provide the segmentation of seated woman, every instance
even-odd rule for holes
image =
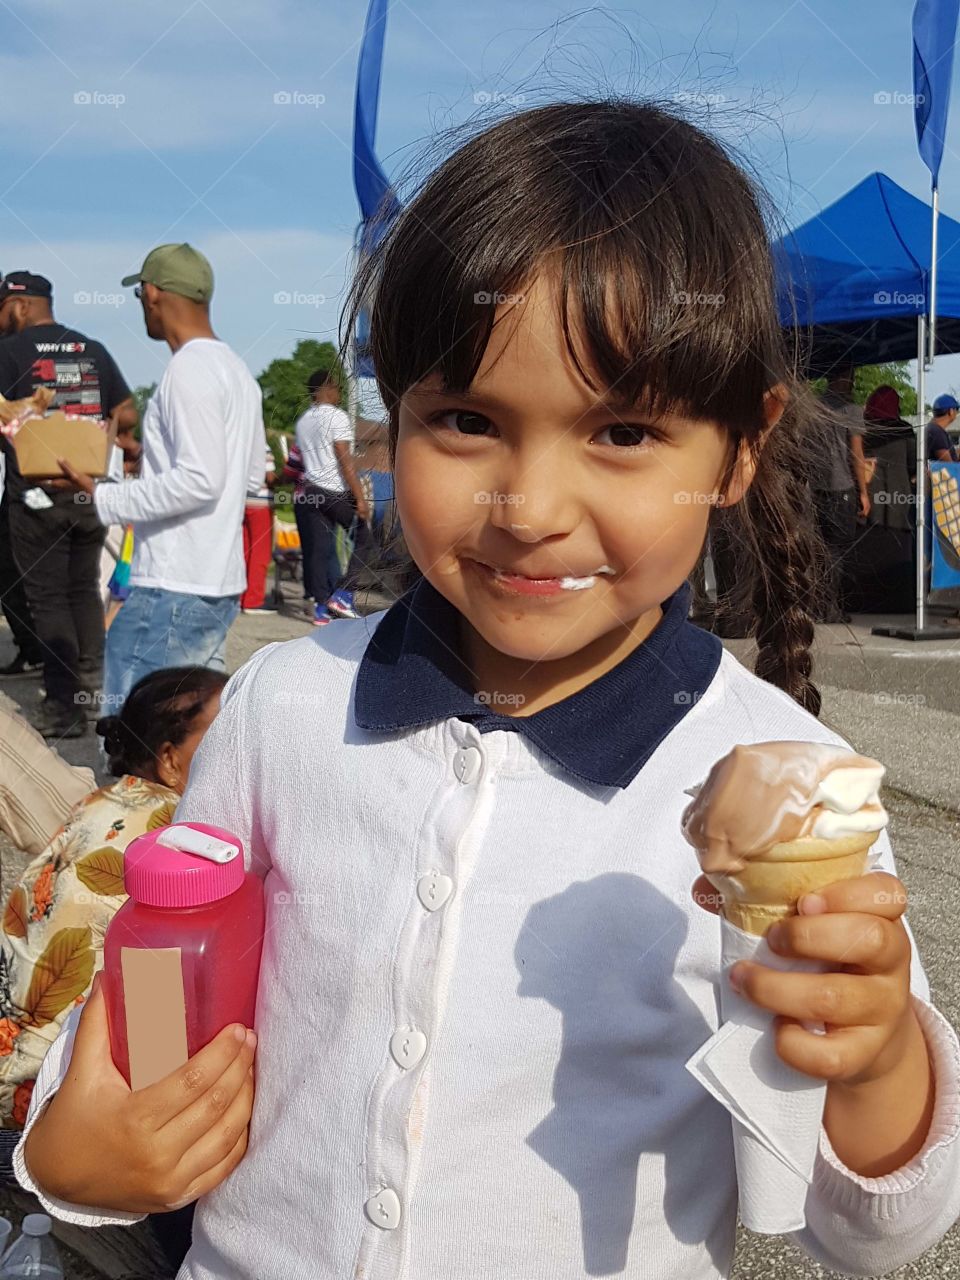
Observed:
[[[39,1065],[71,1008],[86,999],[95,972],[101,968],[104,931],[123,901],[123,852],[131,839],[171,821],[195,750],[217,712],[226,675],[218,671],[178,666],[149,674],[133,687],[119,716],[107,716],[97,723],[116,782],[87,793],[24,871],[7,898],[0,927],[0,1129],[22,1128]]]

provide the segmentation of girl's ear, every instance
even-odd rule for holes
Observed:
[[[763,409],[766,424],[757,439],[752,442],[741,439],[736,457],[729,471],[722,498],[722,505],[729,508],[742,500],[754,479],[759,455],[765,445],[770,434],[783,415],[789,398],[788,388],[782,383],[778,383],[764,394]]]

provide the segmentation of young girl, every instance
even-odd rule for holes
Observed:
[[[691,897],[699,867],[679,828],[685,794],[734,743],[774,739],[840,741],[810,714],[819,704],[809,678],[811,552],[799,458],[813,419],[781,346],[764,224],[750,183],[711,138],[654,106],[607,102],[546,106],[499,122],[446,160],[400,217],[354,294],[372,307],[371,346],[390,423],[402,530],[423,579],[391,610],[259,651],[232,680],[176,816],[232,827],[264,881],[269,907],[258,1007],[255,1104],[252,1035],[229,1026],[181,1071],[133,1095],[110,1063],[100,996],[45,1062],[18,1171],[56,1213],[86,1223],[116,1222],[202,1196],[181,1280],[561,1280],[588,1275],[703,1280],[729,1272],[738,1198],[729,1118],[683,1068],[718,1025],[720,927]],[[960,1191],[957,1038],[931,1006],[900,919],[903,899],[885,840],[882,873],[831,889],[790,929],[782,950],[823,960],[822,976],[740,965],[734,977],[747,995],[785,1018],[777,1045],[787,1062],[830,1084],[824,1127],[800,1245],[831,1268],[873,1275],[908,1262],[937,1240],[957,1214]],[[722,519],[752,560],[759,679],[688,621],[688,579],[711,520]],[[826,1038],[802,1030],[816,1018],[833,1025]]]

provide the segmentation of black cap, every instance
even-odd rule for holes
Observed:
[[[0,282],[0,305],[11,297],[36,297],[48,299],[52,299],[52,286],[49,280],[42,276],[25,271],[15,271],[7,274]]]

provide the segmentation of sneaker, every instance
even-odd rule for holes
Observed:
[[[8,664],[0,668],[0,677],[8,678],[33,675],[39,673],[42,669],[42,662],[26,659],[23,654],[18,652],[17,656]]]
[[[242,608],[241,612],[245,615],[276,615],[277,609],[265,603],[259,606],[248,608]]]
[[[326,606],[318,604],[315,608],[313,619],[313,625],[318,627],[327,625],[334,620],[333,616],[328,610]]]
[[[87,730],[87,719],[82,707],[66,707],[48,699],[39,710],[34,720],[34,725],[43,737],[56,740],[83,737]]]
[[[341,589],[334,592],[327,602],[326,606],[330,613],[337,617],[355,619],[360,616],[354,608],[354,601],[353,592]]]

